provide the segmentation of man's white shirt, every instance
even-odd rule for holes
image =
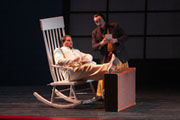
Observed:
[[[80,57],[80,60],[78,61],[83,61],[81,60],[86,59],[88,63],[89,62],[92,62],[93,58],[92,55],[88,54],[82,52],[77,49],[72,48],[72,49],[68,47],[62,46],[64,47],[58,48],[57,47],[54,51],[54,56],[56,65],[57,64],[67,65],[73,61],[71,60],[73,60],[78,57]]]

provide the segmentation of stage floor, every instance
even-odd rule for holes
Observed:
[[[71,109],[59,109],[50,107],[40,102],[33,96],[33,92],[36,91],[46,98],[50,97],[51,90],[51,86],[23,86],[5,87],[1,86],[0,89],[0,115],[17,116],[36,116],[51,117],[74,118],[88,118],[109,119],[132,120],[180,120],[180,91],[169,89],[170,90],[164,89],[138,89],[137,94],[136,105],[119,112],[105,112],[104,106],[103,102],[99,101],[93,104],[87,105],[81,105],[75,108]]]

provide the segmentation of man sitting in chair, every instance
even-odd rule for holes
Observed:
[[[70,74],[64,76],[69,76],[69,80],[71,81],[82,80],[87,80],[89,79],[94,80],[98,80],[103,79],[105,73],[112,72],[116,67],[118,63],[118,58],[116,58],[113,54],[110,62],[103,64],[96,64],[93,60],[92,62],[93,58],[92,55],[84,53],[77,49],[74,49],[73,47],[73,43],[72,39],[70,35],[67,35],[62,38],[63,46],[60,48],[56,48],[54,52],[55,63],[60,65],[67,66],[72,68],[73,69],[69,71]]]

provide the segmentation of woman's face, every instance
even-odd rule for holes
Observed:
[[[96,16],[95,18],[94,16],[94,21],[97,26],[100,27],[104,27],[105,23],[105,22],[101,16]]]

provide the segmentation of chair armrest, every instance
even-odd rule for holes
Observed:
[[[51,67],[60,68],[58,69],[62,69],[71,70],[69,69],[73,70],[73,68],[71,67],[66,67],[68,66],[64,67],[66,66],[55,65],[51,65]]]

